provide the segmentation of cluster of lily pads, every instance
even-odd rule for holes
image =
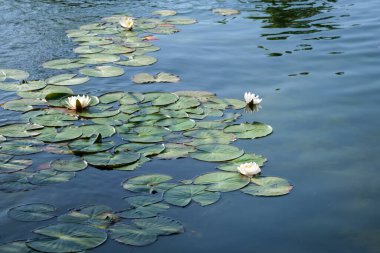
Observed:
[[[58,216],[57,223],[33,231],[41,238],[25,241],[19,241],[0,245],[0,252],[79,252],[96,247],[105,242],[109,236],[120,243],[135,246],[143,246],[154,242],[160,236],[182,233],[184,229],[180,222],[160,215],[171,206],[185,207],[193,202],[204,207],[219,201],[222,192],[239,191],[254,196],[279,196],[289,193],[292,187],[285,179],[258,175],[252,178],[239,173],[237,167],[251,161],[262,167],[267,159],[260,155],[247,153],[231,144],[238,139],[252,139],[264,137],[272,133],[272,128],[262,122],[236,123],[247,103],[237,99],[221,99],[212,93],[203,91],[155,92],[142,93],[121,91],[89,96],[87,107],[76,110],[68,105],[68,98],[76,94],[67,86],[85,83],[92,77],[110,77],[124,74],[124,68],[104,64],[116,64],[126,66],[143,66],[153,64],[157,59],[143,54],[160,49],[144,39],[144,33],[170,34],[178,31],[173,24],[193,24],[195,20],[187,18],[165,18],[176,13],[168,10],[154,12],[165,19],[135,19],[133,30],[125,30],[119,24],[120,16],[105,17],[101,22],[82,26],[77,30],[68,30],[68,35],[81,45],[74,50],[81,56],[75,59],[60,59],[47,62],[43,67],[55,69],[79,69],[79,77],[75,72],[56,75],[45,80],[27,81],[29,75],[25,71],[8,69],[0,70],[0,89],[16,92],[22,98],[5,102],[1,106],[5,109],[22,113],[19,121],[0,126],[0,192],[28,191],[40,186],[69,181],[89,166],[101,169],[131,171],[154,159],[175,159],[188,157],[201,161],[215,163],[217,171],[198,176],[193,179],[177,181],[167,174],[146,174],[126,179],[121,186],[135,195],[126,198],[128,209],[115,212],[107,206],[89,206],[78,208]],[[9,209],[8,216],[21,221],[41,221],[57,217],[56,208],[40,202]],[[154,76],[143,73],[132,78],[137,83],[180,81],[177,76],[162,72]],[[32,168],[34,154],[41,152],[51,153],[58,157],[39,169]]]

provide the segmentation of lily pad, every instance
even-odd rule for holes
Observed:
[[[82,77],[77,77],[76,78],[77,74],[61,74],[59,75],[53,76],[47,79],[46,78],[46,83],[54,85],[62,86],[66,86],[77,85],[82,84],[90,80],[88,76]]]
[[[275,177],[255,177],[251,179],[252,184],[248,185],[246,188],[242,189],[242,192],[252,195],[257,196],[267,197],[272,196],[279,196],[287,194],[292,190],[293,186],[286,180],[281,178]]]
[[[46,204],[38,203],[34,204],[29,204],[20,206],[13,208],[8,211],[8,216],[13,219],[20,221],[25,221],[29,222],[34,221],[42,221],[50,219],[56,216],[52,213],[57,210],[54,206]]]
[[[0,154],[0,173],[12,173],[14,172],[23,170],[29,167],[33,163],[32,160],[14,159],[12,159],[13,157],[9,155]]]
[[[164,151],[160,154],[156,156],[157,158],[162,159],[175,159],[180,158],[187,157],[190,153],[195,151],[195,148],[181,144],[169,143],[168,143],[164,146],[166,147]]]
[[[131,152],[117,152],[114,154],[107,152],[100,152],[98,153],[85,155],[83,158],[91,165],[98,167],[110,168],[123,166],[129,164],[130,164],[136,161],[140,158],[140,154],[139,153]]]
[[[134,92],[127,92],[129,93],[124,93],[124,95],[120,100],[120,104],[125,105],[130,105],[135,104],[144,100],[144,95],[142,93]]]
[[[272,127],[268,125],[259,122],[255,122],[251,124],[249,123],[242,123],[238,125],[233,125],[229,126],[224,129],[224,132],[229,133],[234,133],[238,138],[247,139],[252,139],[257,138],[264,137],[272,133]]]
[[[173,10],[159,10],[152,12],[153,15],[166,16],[173,16],[177,14],[177,12]]]
[[[100,96],[99,99],[101,103],[107,104],[119,101],[125,94],[124,92],[112,92],[110,93],[106,93]]]
[[[46,87],[41,90],[35,91],[21,92],[17,92],[17,95],[24,98],[44,99],[47,95],[55,93],[66,94],[73,94],[73,92],[70,88],[63,86],[47,85]]]
[[[160,153],[164,150],[165,150],[165,145],[163,144],[155,144],[137,143],[128,143],[119,146],[114,150],[122,152],[128,151],[132,151],[137,152],[145,156],[149,156],[156,155]]]
[[[111,149],[114,147],[114,143],[112,141],[106,142],[97,142],[96,143],[94,139],[80,139],[73,141],[68,145],[71,151],[75,154],[95,153],[100,152],[106,151]]]
[[[136,55],[138,56],[133,56],[128,59],[130,60],[115,62],[115,63],[120,65],[136,67],[142,66],[146,66],[151,65],[157,62],[157,60],[155,57],[144,55]]]
[[[38,153],[42,151],[41,142],[34,140],[11,140],[13,141],[9,141],[2,143],[1,144],[0,153],[4,154],[13,155],[28,155]]]
[[[235,9],[219,8],[215,9],[213,9],[213,13],[218,14],[224,16],[235,15],[240,14],[240,11]]]
[[[170,207],[166,204],[157,202],[161,202],[161,198],[157,196],[153,195],[155,196],[137,196],[125,198],[125,200],[130,204],[131,208],[125,211],[119,212],[119,216],[123,218],[133,219],[140,218],[147,218],[154,217],[163,212],[167,210]]]
[[[131,53],[135,51],[135,49],[131,47],[127,47],[123,45],[108,44],[110,45],[106,45],[100,46],[104,49],[106,49],[101,53],[108,54],[124,54]]]
[[[26,246],[26,241],[14,241],[16,242],[11,242],[0,245],[0,252],[5,253],[38,253],[38,252]]]
[[[33,232],[39,235],[47,236],[46,238],[42,238],[27,242],[27,246],[38,251],[53,253],[77,252],[94,248],[104,243],[107,239],[107,233],[103,230],[92,227],[91,226],[75,224],[67,224],[63,223],[61,224],[51,225],[46,227],[34,230]]]
[[[194,184],[209,185],[207,188],[208,191],[216,191],[225,192],[234,191],[240,189],[244,187],[250,183],[250,178],[246,177],[243,176],[237,173],[227,172],[212,172],[198,177],[194,180]]]
[[[30,183],[37,185],[45,185],[50,184],[67,182],[73,178],[75,177],[75,172],[60,172],[52,170],[40,170],[32,175],[29,179]]]
[[[20,123],[17,123],[13,124],[9,124],[1,126],[0,127],[0,135],[7,137],[12,137],[19,138],[35,136],[39,134],[39,132],[33,130],[38,130],[43,128],[43,126],[41,125],[33,124],[25,123],[27,124]]]
[[[189,25],[197,23],[197,20],[189,18],[181,17],[174,17],[176,18],[171,18],[164,20],[167,24],[168,23],[174,25]]]
[[[45,101],[38,99],[15,99],[17,100],[13,100],[5,102],[2,106],[5,109],[14,111],[25,112],[30,111],[40,106],[41,106],[45,105]]]
[[[80,54],[86,54],[99,53],[105,50],[104,48],[98,47],[82,46],[75,48],[74,51],[75,53]]]
[[[147,73],[141,73],[136,75],[132,78],[133,82],[137,83],[138,84],[155,83],[170,83],[179,82],[180,80],[181,79],[177,76],[173,74],[161,72],[153,76]]]
[[[0,81],[5,81],[8,79],[16,80],[21,81],[26,79],[29,77],[29,73],[26,72],[22,70],[12,69],[0,69]]]
[[[118,216],[113,213],[112,209],[107,206],[103,205],[95,205],[93,206],[89,206],[74,210],[72,210],[66,214],[60,216],[58,219],[59,222],[67,223],[71,223],[82,224],[92,226],[98,228],[106,228],[113,223],[117,221]]]
[[[196,159],[199,160],[211,162],[216,162],[232,160],[241,156],[244,154],[244,151],[236,147],[228,145],[220,144],[212,145],[214,144],[207,144],[205,145],[201,145],[196,147],[198,151],[191,154],[191,157]]]
[[[183,207],[187,206],[192,200],[199,204],[199,205],[204,206],[212,204],[218,201],[220,197],[220,192],[211,192],[206,190],[207,186],[199,185],[193,185],[182,185],[176,186],[170,189],[164,193],[164,200],[170,204],[178,206]]]
[[[36,138],[41,141],[48,142],[46,143],[51,143],[67,141],[79,138],[82,134],[82,132],[80,128],[72,126],[67,126],[69,127],[65,127],[58,132],[55,128],[50,127],[46,127],[40,131],[40,136],[39,134]]]
[[[38,90],[44,88],[47,84],[43,81],[25,81],[18,83],[4,83],[0,82],[0,89],[6,91],[29,91]]]
[[[59,159],[52,161],[50,165],[51,169],[58,171],[67,172],[74,172],[78,171],[83,170],[87,167],[87,162],[86,162],[79,158],[75,158],[71,159]]]
[[[43,65],[44,68],[56,69],[61,70],[67,69],[80,68],[86,65],[86,64],[80,62],[80,59],[56,59],[58,60],[54,60],[46,62]]]
[[[175,110],[179,110],[186,109],[199,106],[200,104],[200,103],[196,98],[188,97],[180,97],[177,102],[166,107],[166,109]]]
[[[94,135],[102,134],[100,135],[104,138],[110,137],[116,133],[116,131],[114,127],[107,125],[94,124],[90,125],[85,125],[78,127],[83,131],[82,138],[88,138]]]
[[[171,131],[183,131],[188,130],[192,128],[196,125],[196,122],[195,121],[191,119],[181,118],[170,118],[168,119],[164,119],[159,121],[155,123],[155,125],[168,127]]]
[[[150,193],[154,191],[161,192],[166,190],[174,186],[175,184],[170,183],[166,183],[172,179],[172,177],[167,175],[159,174],[152,174],[150,175],[144,175],[131,178],[125,181],[122,185],[124,189],[134,192],[143,192]]]
[[[111,54],[107,54],[103,51],[102,53],[84,54],[80,55],[80,63],[89,64],[100,64],[116,62],[116,61],[120,60],[120,57],[116,55]]]
[[[36,116],[31,119],[31,122],[35,124],[47,127],[60,127],[72,125],[78,118],[77,117],[62,113],[58,111],[46,111],[45,114]]]
[[[84,68],[79,71],[81,74],[94,77],[102,77],[100,78],[113,77],[120,76],[124,74],[124,70],[122,68],[111,66],[97,66],[94,68]]]

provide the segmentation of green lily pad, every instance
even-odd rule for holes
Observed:
[[[157,34],[162,34],[167,35],[176,33],[181,31],[174,26],[170,26],[166,25],[165,26],[159,25],[153,28],[148,29],[145,31],[150,33]]]
[[[124,93],[124,96],[119,100],[120,104],[125,105],[130,105],[135,104],[144,100],[144,95],[142,93],[134,92],[127,92],[129,93]]]
[[[133,56],[128,59],[130,60],[122,61],[115,62],[115,63],[120,65],[136,67],[142,66],[146,66],[151,65],[157,62],[157,60],[155,57],[144,55],[136,55],[138,56]]]
[[[73,92],[70,88],[63,86],[47,85],[46,87],[41,90],[36,91],[18,92],[17,93],[18,96],[25,98],[44,99],[47,95],[55,93],[66,94],[73,94]]]
[[[45,68],[55,69],[62,70],[67,69],[80,68],[85,66],[86,64],[80,62],[80,59],[58,59],[56,60],[52,60],[44,63],[43,66]]]
[[[28,181],[28,178],[29,174],[27,173],[19,172],[15,172],[17,173],[5,174],[0,175],[0,191],[11,193],[12,192],[16,192],[32,190],[33,189],[37,187]]]
[[[184,136],[196,138],[201,139],[225,139],[234,140],[236,139],[234,135],[225,133],[223,131],[219,130],[212,130],[200,129],[196,129],[194,130],[188,131],[184,133]]]
[[[94,135],[101,134],[102,137],[105,138],[110,137],[116,133],[116,131],[114,127],[107,125],[94,124],[92,125],[86,125],[80,126],[81,131],[82,129],[83,135],[82,133],[82,138],[88,138]]]
[[[13,219],[20,221],[25,221],[29,222],[34,221],[42,221],[50,219],[56,216],[52,213],[57,210],[54,206],[46,204],[38,203],[34,204],[31,204],[23,205],[13,208],[8,211],[8,216]]]
[[[23,170],[29,167],[33,163],[32,160],[12,159],[13,157],[9,155],[0,154],[0,173],[11,173]]]
[[[15,99],[17,100],[13,100],[5,102],[2,106],[5,109],[14,111],[25,112],[30,111],[40,106],[41,106],[45,105],[45,101],[37,99]]]
[[[236,15],[240,14],[240,11],[235,9],[219,8],[215,9],[212,9],[213,13],[218,14],[223,16]]]
[[[40,170],[34,174],[29,178],[29,182],[36,185],[45,185],[50,184],[67,182],[73,178],[75,177],[75,172],[60,172],[53,170]]]
[[[43,126],[35,124],[31,124],[27,123],[26,124],[20,123],[16,123],[14,124],[9,124],[1,126],[0,127],[0,135],[7,137],[21,138],[35,136],[39,134],[39,132],[33,130],[38,130],[43,128]]]
[[[292,189],[294,187],[286,180],[281,178],[275,177],[255,177],[251,179],[252,184],[249,185],[245,188],[241,190],[242,192],[255,196],[269,197],[270,196],[279,196],[288,194]]]
[[[26,79],[29,77],[29,73],[26,72],[21,70],[13,69],[0,69],[0,81],[5,81],[8,79],[16,80],[21,81]]]
[[[120,217],[130,219],[143,218],[147,218],[154,217],[160,214],[168,209],[170,207],[166,204],[162,203],[157,203],[161,201],[161,198],[156,196],[133,196],[135,197],[130,197],[125,199],[129,204],[131,207],[130,209],[120,212],[119,215]]]
[[[36,234],[46,236],[46,238],[37,239],[27,242],[27,246],[38,251],[56,253],[77,252],[94,248],[104,243],[107,239],[107,233],[103,230],[92,227],[91,226],[75,224],[67,224],[64,223],[60,224],[52,225],[32,231]]]
[[[84,54],[80,55],[80,63],[89,64],[101,64],[115,62],[121,59],[120,58],[120,57],[116,55],[111,54],[107,54],[103,51],[102,53]]]
[[[106,151],[111,149],[114,147],[114,143],[112,141],[106,142],[94,142],[94,139],[79,139],[74,141],[73,141],[68,145],[71,151],[75,154],[79,154],[94,153]]]
[[[121,111],[117,109],[115,110],[104,110],[100,107],[89,107],[88,109],[84,110],[81,112],[77,112],[77,113],[80,117],[87,118],[92,118],[90,119],[97,118],[106,118],[118,115],[120,112]]]
[[[149,156],[156,155],[160,153],[165,150],[165,145],[163,144],[155,144],[137,143],[126,143],[128,144],[123,144],[119,146],[114,150],[122,152],[128,151],[132,151],[137,152],[145,156]]]
[[[40,134],[36,138],[41,141],[48,142],[46,143],[51,143],[67,141],[79,138],[82,134],[82,132],[80,128],[72,126],[62,128],[59,132],[54,128],[50,127],[45,127],[44,129],[40,130]]]
[[[110,45],[106,45],[100,46],[104,49],[106,49],[101,53],[108,54],[125,54],[134,52],[135,50],[134,48],[123,46],[125,45],[121,45],[109,44]]]
[[[91,165],[98,167],[110,168],[123,166],[129,164],[130,164],[136,161],[140,158],[140,154],[139,153],[131,152],[117,152],[114,154],[107,152],[100,152],[98,153],[85,155],[83,158]]]
[[[152,174],[150,175],[144,175],[131,178],[127,179],[129,180],[124,181],[122,185],[124,189],[134,192],[143,192],[150,193],[154,191],[161,192],[162,192],[176,185],[171,183],[166,183],[172,179],[172,177],[167,175],[159,174]]]
[[[124,92],[112,92],[110,93],[106,93],[100,96],[99,99],[101,103],[107,104],[119,101],[125,94]]]
[[[232,108],[236,110],[245,108],[246,106],[246,102],[241,100],[233,99],[224,99],[224,101],[226,101],[228,105],[232,107]]]
[[[161,72],[153,76],[147,73],[142,73],[135,75],[132,79],[132,81],[138,84],[155,83],[170,83],[179,82],[180,80],[180,78],[178,76],[168,73]]]
[[[88,225],[93,227],[100,228],[106,228],[117,220],[118,216],[113,213],[112,209],[107,206],[103,205],[95,205],[93,206],[89,206],[74,210],[72,210],[66,214],[59,216],[58,219],[59,222],[68,223],[72,223]]]
[[[197,121],[196,127],[198,128],[211,129],[215,129],[222,130],[228,125],[224,122],[220,121],[199,121],[198,123]]]
[[[0,245],[0,252],[5,253],[38,253],[38,252],[26,246],[26,245],[25,241],[14,241],[16,242],[11,242]]]
[[[180,97],[177,102],[166,107],[165,107],[166,109],[175,110],[179,110],[186,109],[199,106],[200,104],[200,103],[196,98],[188,97]]]
[[[191,119],[181,118],[171,118],[167,119],[164,119],[159,121],[155,123],[155,125],[162,126],[169,128],[172,131],[183,131],[188,130],[192,128],[196,125],[196,122],[195,121]]]
[[[98,47],[82,46],[75,48],[74,51],[75,53],[80,54],[88,54],[99,53],[105,50],[104,48]]]
[[[164,151],[160,154],[156,156],[157,158],[162,159],[175,159],[180,158],[187,157],[190,153],[195,151],[195,148],[190,146],[183,145],[183,144],[168,143],[164,146],[166,147]]]
[[[119,167],[114,168],[115,170],[130,171],[137,169],[137,168],[142,166],[145,163],[151,160],[143,155],[141,155],[139,159],[133,163]]]
[[[155,52],[160,50],[160,47],[154,46],[148,46],[150,47],[137,48],[134,52],[126,54],[123,55],[127,57],[138,55],[143,55],[150,52]]]
[[[183,207],[187,206],[192,200],[199,204],[199,205],[204,206],[212,204],[218,201],[220,197],[220,192],[211,192],[206,190],[207,186],[199,185],[193,185],[182,185],[176,186],[170,189],[164,193],[164,200],[170,204],[178,206]]]
[[[173,16],[177,14],[177,12],[173,10],[159,10],[152,12],[152,15],[167,16]]]
[[[171,18],[164,20],[165,22],[173,25],[188,25],[197,23],[197,20],[189,18],[181,17],[173,17],[175,18]]]
[[[52,169],[57,171],[68,172],[74,172],[86,169],[88,163],[82,160],[83,159],[77,158],[76,157],[72,159],[58,159],[51,162],[50,167]]]
[[[6,91],[29,91],[38,90],[44,88],[47,84],[43,81],[25,81],[18,83],[4,83],[0,82],[0,89]]]
[[[59,74],[61,75],[56,75],[46,79],[46,83],[53,85],[63,86],[67,86],[76,85],[82,84],[90,80],[88,76],[82,77],[77,77],[76,78],[77,74]]]
[[[77,117],[62,113],[58,111],[48,111],[43,115],[39,115],[35,117],[31,118],[31,122],[35,124],[40,125],[47,127],[60,127],[72,125],[74,122],[78,120],[78,118]]]
[[[111,228],[111,238],[121,243],[130,245],[135,246],[144,246],[152,243],[156,241],[159,235],[168,235],[182,233],[184,230],[182,224],[177,221],[167,217],[157,216],[157,217],[142,219],[133,220],[132,225],[120,223],[116,225]]]
[[[228,145],[220,144],[212,145],[214,144],[207,144],[205,145],[201,145],[196,147],[198,151],[191,154],[191,157],[196,159],[199,160],[211,162],[216,162],[232,160],[241,156],[244,154],[244,151],[236,147]]]
[[[104,65],[106,66],[97,66],[94,68],[84,68],[79,71],[81,74],[94,77],[100,77],[104,78],[109,77],[113,77],[120,76],[124,74],[124,70],[121,68],[112,66],[108,66]]]
[[[268,125],[259,122],[255,122],[251,124],[249,123],[242,123],[238,125],[233,125],[229,126],[224,129],[224,132],[229,133],[234,133],[238,138],[247,139],[252,139],[257,138],[264,137],[272,133],[272,127]]]
[[[2,143],[1,144],[0,153],[2,154],[15,155],[28,155],[38,153],[42,151],[41,142],[34,140],[14,140]]]
[[[207,188],[208,191],[216,191],[225,192],[234,191],[240,189],[244,187],[250,183],[250,178],[242,176],[241,175],[237,173],[227,172],[212,172],[198,177],[194,180],[194,184],[209,185]]]
[[[238,166],[244,163],[254,162],[260,166],[263,166],[264,164],[267,160],[266,158],[260,155],[252,154],[244,154],[244,155],[240,157],[230,161],[228,163],[221,165],[220,164],[217,168],[224,171],[236,172]]]

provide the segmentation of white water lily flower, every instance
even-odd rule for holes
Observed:
[[[74,110],[83,109],[89,105],[91,101],[91,99],[89,96],[85,95],[81,96],[80,95],[76,96],[72,96],[67,98],[66,102],[66,106],[70,109]],[[78,101],[81,107],[82,108],[77,108],[77,101]]]
[[[261,170],[259,166],[254,162],[249,162],[251,163],[244,163],[238,166],[237,170],[243,175],[247,176],[248,177],[252,177],[256,175],[261,172]]]
[[[249,92],[245,92],[244,97],[245,100],[247,104],[252,104],[256,105],[260,103],[262,100],[263,99],[259,98],[259,95],[255,95],[254,93]]]
[[[119,23],[119,24],[127,30],[132,30],[134,24],[134,20],[130,17],[129,17],[124,16],[120,18]]]

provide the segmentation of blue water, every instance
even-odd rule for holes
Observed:
[[[260,121],[271,125],[275,130],[271,136],[258,140],[237,142],[246,152],[264,154],[268,159],[262,174],[286,178],[296,187],[289,195],[277,198],[254,198],[237,192],[224,194],[218,203],[204,208],[195,205],[185,208],[172,207],[165,215],[176,218],[184,224],[186,233],[175,236],[163,237],[148,247],[134,248],[111,241],[89,252],[250,252],[335,252],[379,252],[380,246],[380,184],[379,169],[380,105],[378,97],[380,90],[380,19],[378,13],[380,3],[375,0],[360,2],[351,0],[341,1],[314,0],[296,1],[98,1],[14,1],[0,0],[0,68],[17,68],[29,71],[33,78],[44,78],[57,72],[41,68],[41,63],[51,59],[76,56],[72,51],[75,44],[66,37],[65,31],[98,20],[102,17],[123,12],[142,17],[156,9],[175,9],[182,15],[195,18],[200,22],[190,26],[180,26],[181,32],[173,35],[156,35],[160,39],[154,43],[162,49],[153,54],[160,62],[148,67],[131,68],[121,77],[100,80],[94,78],[85,85],[74,87],[75,91],[99,94],[109,90],[146,91],[206,90],[216,92],[219,97],[242,98],[244,91],[252,91],[263,96],[262,108],[257,114],[243,114],[243,121]],[[106,204],[117,210],[127,207],[120,198],[130,195],[120,185],[123,179],[136,175],[158,172],[172,175],[177,179],[188,179],[212,170],[214,165],[188,159],[177,161],[154,161],[131,173],[90,169],[78,173],[75,179],[67,183],[38,188],[34,191],[8,194],[0,192],[0,242],[31,238],[36,224],[18,222],[8,218],[6,212],[12,206],[41,201],[55,205],[63,214],[67,209],[87,204]],[[139,72],[159,72],[160,70],[181,75],[182,82],[178,84],[159,84],[155,86],[140,86],[132,84],[130,77]],[[241,15],[224,17],[213,14],[210,9],[219,7],[240,9]],[[16,114],[0,110],[0,123],[9,122]],[[0,101],[5,101],[15,97],[14,93],[0,92]],[[51,220],[37,224],[49,225]],[[51,157],[41,157],[48,162]]]

